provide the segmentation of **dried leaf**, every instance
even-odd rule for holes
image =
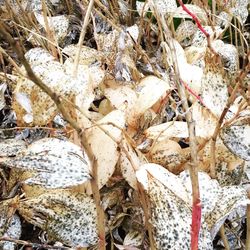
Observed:
[[[201,80],[201,87],[202,85],[201,93],[201,97],[206,107],[217,117],[219,117],[224,109],[226,105],[228,97],[228,91],[227,89],[228,79],[224,72],[223,68],[215,62],[215,58],[207,53],[206,58],[205,56],[206,65],[203,76]]]
[[[236,155],[245,160],[249,161],[250,159],[250,136],[249,138],[250,132],[250,127],[249,123],[244,123],[246,124],[235,124],[231,126],[223,128],[220,133],[220,137],[221,137],[224,143],[229,149],[231,151]]]
[[[90,65],[95,62],[100,60],[104,57],[104,53],[101,52],[89,47],[85,46],[81,46],[79,64],[84,65]],[[64,52],[67,56],[68,54],[68,59],[71,59],[71,61],[75,59],[76,53],[78,53],[78,46],[73,44],[65,47],[62,51],[63,54]]]
[[[166,14],[170,14],[174,12],[177,8],[177,5],[175,0],[170,0],[166,1],[162,0],[153,0],[155,1],[150,2],[152,1],[149,2],[151,10],[154,10],[155,7],[157,11],[158,12],[164,15]]]
[[[21,236],[21,221],[18,215],[15,214],[11,219],[6,231],[5,232],[2,236],[4,237],[8,237],[12,239],[19,239]],[[0,241],[0,248],[3,250],[12,250],[16,249],[16,243],[12,242],[4,241]],[[6,219],[7,219],[5,216],[5,218],[0,215],[0,227],[3,228],[5,227],[7,222]]]
[[[220,40],[217,40],[213,42],[212,45],[217,53],[220,55],[225,70],[232,76],[238,71],[239,67],[239,61],[237,48],[233,45],[231,44],[227,44]]]
[[[119,157],[118,145],[116,144],[120,142],[122,135],[122,131],[119,129],[123,129],[125,125],[125,117],[123,112],[118,110],[114,110],[102,119],[98,121],[100,128],[96,126],[89,128],[86,132],[87,139],[90,146],[96,159],[97,163],[97,167],[98,185],[100,189],[103,185],[104,186],[115,170],[115,166]],[[114,124],[115,126],[111,125]]]
[[[239,210],[243,207],[245,208],[247,204],[247,199],[246,192],[242,187],[238,186],[227,186],[222,188],[217,198],[217,201],[215,205],[214,210],[210,213],[206,219],[206,220],[213,239],[221,226],[229,216],[230,215],[235,212]]]
[[[144,237],[143,233],[135,230],[131,230],[131,231],[127,233],[124,239],[123,245],[124,244],[126,246],[138,246],[138,248],[141,244],[142,245]]]
[[[199,172],[199,178],[201,199],[202,209],[202,224],[206,223],[208,227],[207,230],[209,230],[211,234],[211,239],[213,239],[223,223],[227,219],[229,215],[235,212],[235,210],[240,209],[242,205],[246,205],[247,199],[246,195],[246,191],[242,187],[236,186],[232,186],[220,187],[217,181],[211,178],[205,173]],[[189,174],[186,170],[180,176],[188,192],[190,199],[192,195],[192,189]]]
[[[7,84],[3,83],[0,85],[0,110],[1,110],[5,107],[6,103],[5,101],[5,97],[4,95],[7,88]]]
[[[203,70],[199,67],[195,65],[188,64],[187,61],[186,57],[185,52],[181,46],[177,41],[173,39],[171,45],[172,46],[169,46],[165,43],[163,43],[163,47],[165,48],[167,57],[166,59],[169,65],[169,66],[173,66],[177,63],[179,71],[180,77],[187,85],[197,93],[201,92],[200,91],[201,86],[201,79],[203,74]]]
[[[190,245],[190,229],[189,225],[191,224],[191,205],[190,207],[191,200],[187,195],[187,191],[181,179],[166,170],[160,166],[155,164],[144,164],[136,174],[138,180],[142,185],[149,197],[150,203],[151,222],[153,227],[153,233],[155,242],[157,249],[189,249]],[[212,241],[209,234],[206,230],[206,225],[202,225],[202,229],[199,241],[199,249],[212,249]]]
[[[128,123],[133,127],[137,127],[138,125],[138,120],[141,115],[148,109],[153,106],[156,102],[160,100],[160,98],[165,96],[167,91],[171,89],[170,85],[168,81],[164,81],[154,76],[148,76],[144,78],[143,78],[137,87],[137,92],[138,96],[137,100],[134,105],[133,110],[131,110],[131,114],[128,118]]]
[[[73,247],[86,247],[95,244],[98,240],[96,220],[96,210],[94,202],[92,198],[84,194],[74,194],[65,190],[63,191],[51,191],[34,198],[21,201],[17,211],[30,223],[41,228],[46,231],[50,240],[56,240]]]
[[[21,236],[22,230],[21,225],[21,221],[18,215],[14,214],[16,205],[17,205],[18,199],[17,197],[14,198],[5,200],[0,203],[0,237],[9,237],[15,239],[19,239]],[[16,249],[16,245],[14,242],[0,241],[0,248],[4,250],[12,250]]]
[[[110,55],[115,53],[117,49],[117,46],[116,46],[119,36],[119,32],[116,30],[114,30],[108,33],[109,34],[103,33],[96,33],[96,31],[94,35],[95,39],[95,40],[97,44],[98,50],[104,52],[106,56]]]
[[[218,121],[209,111],[209,110],[204,107],[203,107],[197,102],[195,102],[192,106],[192,113],[193,119],[195,122],[195,130],[196,136],[201,137],[206,139],[210,139],[213,134]]]
[[[249,1],[247,0],[240,0],[236,1],[230,0],[226,2],[226,3],[221,0],[216,3],[221,6],[225,9],[232,15],[238,18],[242,25],[247,20],[248,14],[248,8]]]
[[[0,157],[13,156],[17,155],[18,154],[26,148],[26,144],[23,140],[11,139],[6,139],[0,142]]]
[[[220,138],[217,138],[216,143],[215,158],[216,156],[216,175],[217,179],[221,186],[232,185],[238,185],[241,183],[243,175],[244,167],[244,161],[228,150],[228,149],[223,143]],[[200,168],[204,170],[208,170],[211,162],[211,147],[210,149],[211,144],[207,143],[205,147],[199,152]]]
[[[180,138],[187,138],[188,136],[188,131],[187,122],[175,121],[173,122],[167,122],[159,125],[153,126],[149,128],[145,131],[145,136],[149,139],[157,140],[161,141],[169,139]]]
[[[190,228],[186,226],[191,224],[191,208],[192,192],[191,183],[188,170],[181,173],[179,177],[172,174],[160,166],[155,164],[144,164],[136,174],[138,180],[142,185],[149,197],[150,203],[151,222],[153,227],[153,232],[156,245],[158,249],[188,249],[190,245]],[[213,249],[212,241],[224,221],[233,213],[243,205],[247,204],[246,192],[243,188],[235,186],[221,188],[216,180],[212,180],[206,173],[199,172],[198,175],[200,185],[200,189],[202,209],[202,221],[199,242],[199,249]]]
[[[139,15],[144,17],[147,13],[148,12],[149,6],[148,2],[144,2],[136,1],[136,7],[137,11],[139,14]]]
[[[58,15],[60,16],[47,17],[48,25],[51,33],[52,31],[55,36],[56,40],[59,44],[62,44],[67,34],[69,27],[69,17],[66,15]],[[46,27],[44,17],[43,15],[36,12],[34,12],[36,18],[39,24],[46,30]]]
[[[123,110],[125,111],[128,117],[133,108],[137,99],[136,92],[129,87],[127,86],[112,86],[114,87],[106,88],[104,90],[104,95],[108,98],[111,103],[116,109]]]
[[[136,190],[138,189],[137,182],[135,174],[136,172],[142,164],[146,163],[146,161],[143,156],[140,152],[134,150],[130,144],[124,139],[123,139],[121,143],[122,143],[123,149],[121,152],[120,157],[120,165],[121,171],[123,176],[130,186],[134,188]]]
[[[202,47],[207,47],[207,39],[204,33],[199,29],[198,29],[194,35],[192,40],[192,44],[193,46]],[[219,38],[223,31],[224,30],[220,28],[222,27],[216,26],[213,27],[209,26],[203,26],[204,30],[210,35],[212,41],[217,39],[218,38]]]
[[[195,33],[197,31],[197,27],[192,21],[184,20],[178,27],[176,30],[176,40],[181,44],[187,46],[191,44],[191,38]]]
[[[14,158],[7,159],[3,164],[9,167],[19,169],[28,173],[29,173],[28,178],[23,182],[29,185],[38,185],[48,189],[55,188],[65,188],[79,185],[90,179],[89,168],[88,162],[86,161],[81,148],[70,142],[61,140],[54,138],[45,138],[32,143],[27,149],[20,153]]]
[[[172,140],[163,140],[159,142],[157,141],[155,142],[147,155],[149,160],[150,158],[150,162],[156,163],[163,166],[173,173],[175,173],[179,171],[178,167],[184,162],[187,160],[190,155],[189,148],[187,149],[182,149],[178,143]]]
[[[100,82],[104,76],[104,72],[100,69],[100,65],[95,65],[89,68],[86,66],[79,66],[80,70],[77,77],[73,78],[71,73],[72,65],[68,60],[67,64],[63,65],[51,58],[46,51],[38,48],[33,48],[26,55],[34,64],[30,63],[35,74],[42,79],[44,83],[60,96],[77,105],[87,113],[90,104],[94,98],[93,90]],[[17,120],[19,124],[26,124],[24,120],[31,121],[31,115],[33,115],[33,119],[31,123],[35,125],[43,125],[53,120],[54,117],[57,113],[57,109],[53,100],[37,86],[31,81],[25,78],[20,77],[14,92],[16,97],[12,104],[17,116]],[[73,105],[72,106],[67,104],[64,105],[73,116],[76,116],[76,111]],[[24,110],[28,108],[29,101],[31,104],[32,112]],[[20,92],[22,97],[22,101],[20,106],[17,96],[20,96]],[[40,55],[44,59],[44,63],[39,59],[35,59]]]

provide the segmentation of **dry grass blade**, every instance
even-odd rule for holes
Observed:
[[[79,63],[80,55],[81,51],[81,47],[83,43],[85,37],[86,31],[89,21],[92,9],[95,1],[94,0],[90,0],[87,10],[84,20],[80,36],[78,43],[78,52],[76,54],[74,65],[73,76],[76,77]]]

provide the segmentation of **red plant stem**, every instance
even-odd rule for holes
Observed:
[[[191,248],[192,250],[196,249],[198,250],[198,246],[199,234],[201,223],[201,204],[200,199],[196,199],[198,200],[193,201],[192,214],[192,220],[191,237]]]
[[[209,33],[204,29],[196,15],[191,12],[183,3],[182,0],[178,0],[179,3],[183,10],[189,14],[195,22],[200,31],[205,35],[207,39],[207,43],[208,47],[214,55],[218,56],[218,54],[213,48],[211,44],[211,38]]]
[[[187,83],[181,80],[181,82],[190,94],[194,96],[203,106],[206,106],[203,101],[201,97],[190,88]]]
[[[195,195],[193,192],[193,200],[192,215],[191,236],[191,250],[198,250],[199,234],[201,223],[201,207],[199,190],[199,186],[198,186]],[[208,46],[214,54],[216,54],[211,45],[210,35],[209,34],[202,26],[196,15],[195,15],[183,4],[182,0],[178,0],[179,3],[183,10],[190,15],[195,22],[200,31],[206,36],[207,40]],[[194,93],[188,86],[188,85],[183,82],[182,83],[185,87],[190,93],[194,94]],[[200,99],[201,103],[203,103],[201,99],[195,94],[194,96],[198,99]],[[196,184],[199,185],[199,183]]]
[[[209,33],[203,28],[200,22],[197,17],[198,16],[196,16],[183,4],[182,0],[178,0],[179,3],[184,11],[188,13],[192,18],[195,22],[202,33],[208,38],[210,37]]]

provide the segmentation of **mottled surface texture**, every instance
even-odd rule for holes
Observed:
[[[74,247],[84,247],[95,244],[98,240],[96,225],[96,211],[94,202],[89,196],[82,194],[73,194],[65,190],[63,191],[57,191],[51,192],[41,195],[36,198],[22,201],[19,207],[19,213],[29,222],[41,228],[47,232],[50,240],[57,240],[62,242],[67,245]]]
[[[34,172],[33,177],[26,180],[25,183],[31,185],[40,185],[46,188],[64,188],[79,185],[90,179],[89,166],[83,155],[81,148],[71,142],[53,138],[45,138],[32,143],[27,149],[20,153],[19,153],[17,157],[8,159],[4,163],[6,166],[28,172]]]

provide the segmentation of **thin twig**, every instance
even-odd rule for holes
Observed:
[[[220,235],[222,240],[224,244],[224,248],[227,250],[230,250],[230,246],[226,235],[225,232],[225,227],[223,224],[220,229]]]
[[[89,21],[92,9],[94,4],[94,0],[90,0],[84,20],[78,43],[78,50],[75,57],[74,63],[73,76],[76,77],[79,63],[81,50],[82,45],[85,37],[86,31]]]
[[[9,237],[3,236],[5,237],[0,237],[0,242],[3,241],[12,242],[20,245],[27,246],[31,247],[35,249],[35,248],[48,249],[53,249],[68,250],[72,250],[72,248],[61,246],[54,246],[46,244],[44,244],[32,243],[27,241],[15,239]]]
[[[246,215],[247,221],[247,230],[246,243],[245,248],[246,250],[250,250],[250,204],[248,204],[247,207]],[[250,189],[248,189],[247,194],[249,200],[250,198]]]

